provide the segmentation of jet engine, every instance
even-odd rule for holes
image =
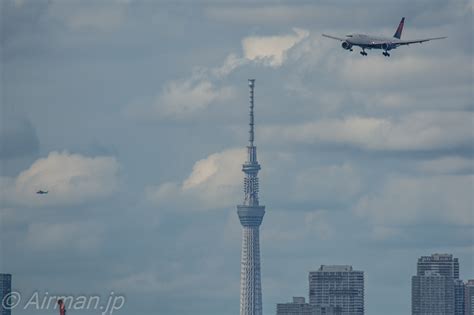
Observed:
[[[349,42],[344,41],[341,46],[342,46],[342,48],[346,50],[350,50],[352,48],[352,44],[348,43]]]
[[[394,48],[395,48],[395,46],[389,43],[385,43],[383,44],[382,45],[382,49],[386,51],[390,50]]]

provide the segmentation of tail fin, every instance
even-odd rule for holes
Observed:
[[[405,17],[403,17],[400,22],[398,27],[393,37],[396,37],[394,38],[400,39],[402,34],[403,27],[404,25]]]

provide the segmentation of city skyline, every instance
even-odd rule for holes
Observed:
[[[239,310],[242,228],[234,206],[242,202],[242,164],[246,159],[244,140],[248,135],[248,78],[256,79],[258,161],[263,167],[259,174],[262,190],[259,196],[268,209],[260,230],[263,300],[263,315],[274,314],[276,304],[306,294],[307,272],[321,265],[351,265],[365,272],[365,314],[403,315],[411,311],[411,281],[419,256],[450,252],[460,261],[459,279],[474,279],[473,237],[474,226],[472,190],[474,171],[472,77],[472,0],[350,1],[344,4],[328,1],[229,2],[217,1],[170,2],[133,0],[82,1],[0,0],[1,25],[0,198],[0,271],[14,275],[14,289],[29,297],[37,289],[54,294],[124,294],[128,298],[122,313],[138,315],[235,315]],[[321,34],[347,34],[351,32],[390,34],[401,17],[405,17],[405,38],[421,38],[427,34],[440,34],[447,39],[399,50],[389,58],[373,53],[368,58],[336,48],[334,42],[325,40]],[[32,313],[16,309],[15,315],[28,315]]]
[[[474,315],[474,279],[459,279],[460,264],[459,259],[448,253],[434,253],[428,256],[422,256],[417,259],[416,270],[416,275],[412,276],[411,285],[411,314],[416,315],[444,315],[448,314],[457,315]],[[304,296],[293,296],[293,302],[280,302],[276,304],[276,315],[333,315],[358,314],[363,315],[365,306],[364,299],[364,271],[356,271],[349,265],[321,265],[317,271],[309,271],[309,289],[308,302]]]
[[[471,315],[474,311],[474,279],[463,280],[459,279],[459,259],[450,254],[436,253],[418,258],[417,267],[417,275],[412,277],[412,315],[435,314]],[[294,297],[292,302],[276,303],[276,315],[331,315],[358,314],[363,315],[365,306],[364,297],[364,272],[355,270],[349,265],[321,265],[317,271],[309,271],[309,299],[300,296]],[[51,296],[47,293],[39,299],[39,292],[35,292],[23,306],[20,302],[22,296],[21,292],[12,290],[12,274],[0,273],[0,298],[2,305],[1,314],[10,315],[12,309],[20,308],[44,311],[55,310],[56,302],[66,300],[69,308],[85,304],[74,299],[88,298],[85,296]],[[249,293],[255,294],[255,288],[248,288],[256,283],[247,282],[247,277],[241,277],[241,313],[261,313],[261,292],[258,300],[244,300]],[[118,296],[119,303],[117,308],[116,301],[108,300],[107,305],[102,305],[103,314],[107,313],[112,308],[111,314],[115,311],[120,311],[125,301],[125,296]],[[248,268],[242,255],[242,274]],[[100,303],[101,296],[93,295],[93,299],[100,299],[93,303]],[[242,244],[244,249],[246,234],[244,231]],[[36,309],[40,305],[48,305],[43,309]],[[15,305],[10,308],[4,306],[13,304]],[[95,305],[90,302],[86,305]],[[111,291],[111,296],[115,295]],[[9,297],[13,296],[13,300]]]

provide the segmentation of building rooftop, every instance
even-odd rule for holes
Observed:
[[[352,266],[348,265],[321,265],[318,271],[327,272],[348,272],[353,271],[353,270]]]
[[[293,303],[296,304],[305,304],[305,297],[293,297]]]
[[[444,253],[445,254],[436,253],[429,256],[421,256],[420,259],[422,261],[430,261],[434,260],[437,261],[444,261],[449,260],[447,261],[453,260],[453,255]]]

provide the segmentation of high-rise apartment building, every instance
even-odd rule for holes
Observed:
[[[277,310],[276,314],[279,315],[315,315],[315,308],[308,303],[307,304],[304,297],[293,297],[293,302],[291,303],[283,303],[277,304]]]
[[[464,315],[465,303],[464,283],[459,278],[459,261],[450,254],[436,254],[429,256],[423,256],[418,259],[417,266],[417,275],[412,277],[412,315]]]
[[[454,289],[454,282],[452,278],[441,275],[434,271],[426,270],[423,275],[412,276],[412,315],[445,315],[454,314],[454,306],[455,302]]]
[[[323,309],[330,309],[337,314],[346,315],[364,315],[364,275],[363,271],[359,271],[353,270],[352,266],[344,265],[323,265],[316,271],[309,272],[309,300],[310,304]]]

